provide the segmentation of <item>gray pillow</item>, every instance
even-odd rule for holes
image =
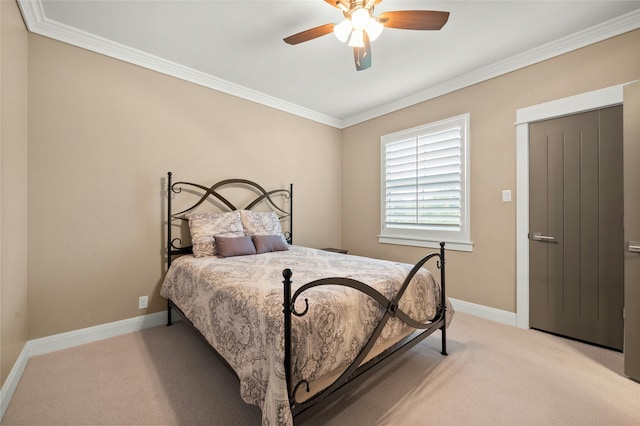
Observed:
[[[258,254],[262,253],[280,251],[285,251],[289,250],[288,246],[283,240],[281,235],[253,235],[252,237],[255,248]]]
[[[220,257],[227,257],[256,254],[256,249],[252,241],[251,236],[235,237],[228,237],[214,236],[215,240],[217,253]]]

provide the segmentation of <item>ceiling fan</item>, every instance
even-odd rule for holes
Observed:
[[[384,27],[400,29],[417,30],[439,30],[446,24],[450,12],[419,10],[411,10],[384,12],[378,16],[374,16],[374,7],[383,0],[324,0],[329,4],[341,10],[345,18],[340,24],[331,23],[312,28],[284,38],[285,43],[293,45],[308,41],[328,34],[333,32],[340,41],[347,42],[349,46],[353,48],[355,64],[358,71],[371,67],[371,49],[370,42],[375,40],[380,34]]]

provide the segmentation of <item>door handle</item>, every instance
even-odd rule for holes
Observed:
[[[555,237],[553,236],[547,236],[543,235],[540,233],[533,233],[532,238],[535,241],[555,241]]]
[[[627,249],[629,252],[636,253],[640,253],[640,242],[636,241],[628,241],[630,242],[626,243]]]

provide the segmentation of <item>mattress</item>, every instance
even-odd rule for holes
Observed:
[[[261,407],[263,424],[292,424],[284,365],[283,299],[282,269],[292,269],[293,292],[304,284],[320,278],[343,277],[358,280],[374,288],[390,299],[394,296],[413,265],[329,252],[300,246],[292,246],[286,251],[223,258],[183,256],[175,259],[165,277],[160,294],[171,300],[186,316],[220,355],[228,362],[239,378],[242,400]],[[366,343],[385,311],[376,301],[354,289],[332,285],[308,289],[296,303],[296,311],[305,311],[304,299],[308,299],[309,309],[308,314],[292,319],[292,376],[294,384],[302,380],[317,382],[348,366]],[[407,289],[399,305],[402,310],[415,320],[424,322],[433,317],[440,302],[440,286],[430,271],[422,268]],[[387,346],[413,331],[396,318],[391,318],[378,340],[379,345]],[[446,325],[451,321],[453,310],[447,300]]]

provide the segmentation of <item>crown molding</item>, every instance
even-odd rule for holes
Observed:
[[[554,57],[607,39],[640,28],[640,9],[631,12],[587,29],[527,51],[498,62],[454,78],[417,93],[343,119],[336,118],[207,74],[77,29],[46,18],[42,6],[42,0],[17,0],[28,30],[34,33],[92,51],[190,82],[327,125],[341,129],[408,107]]]
[[[260,104],[334,127],[340,128],[341,120],[234,83],[204,73],[196,70],[86,32],[46,18],[42,6],[41,0],[17,0],[28,30],[33,33],[45,36],[75,46],[130,63],[180,79]]]
[[[410,96],[352,116],[342,120],[342,127],[344,128],[399,110],[446,94],[508,73],[607,39],[640,28],[640,9],[621,16],[584,30],[527,51],[452,79]]]

